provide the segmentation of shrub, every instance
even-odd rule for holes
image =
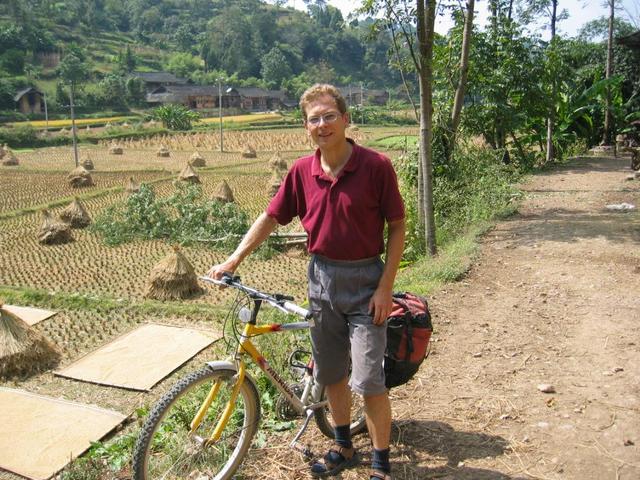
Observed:
[[[516,195],[516,191],[512,184],[518,174],[513,168],[500,163],[493,150],[488,150],[475,147],[468,147],[463,149],[457,149],[449,165],[442,165],[434,170],[434,205],[438,244],[443,245],[455,238],[475,223],[491,219],[505,212]],[[424,236],[418,220],[417,192],[418,176],[418,150],[411,150],[396,159],[396,169],[401,180],[401,191],[405,200],[407,231],[407,238],[404,256],[405,260],[414,260],[424,253]]]
[[[103,236],[105,243],[113,246],[137,239],[167,239],[173,242],[187,245],[202,242],[215,247],[231,250],[238,244],[242,236],[248,229],[248,216],[233,203],[226,203],[203,198],[201,187],[197,185],[177,183],[175,193],[167,198],[157,198],[152,187],[146,184],[142,184],[139,191],[129,196],[126,202],[113,205],[107,209],[96,219],[92,228]]]
[[[198,121],[200,117],[199,114],[190,110],[185,106],[177,104],[169,104],[156,108],[153,112],[153,118],[162,122],[165,127],[174,130],[190,130],[194,122]]]

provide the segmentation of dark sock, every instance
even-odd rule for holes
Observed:
[[[350,425],[343,425],[334,427],[335,442],[339,445],[346,448],[352,448],[351,434],[350,429]]]
[[[391,473],[390,472],[390,464],[389,460],[390,450],[389,448],[382,450],[378,450],[374,448],[373,451],[372,466],[371,464],[372,469],[381,471],[387,474]]]

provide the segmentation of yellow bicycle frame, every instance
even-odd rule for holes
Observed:
[[[266,360],[261,354],[251,340],[252,337],[274,332],[279,331],[281,327],[279,324],[265,325],[258,326],[247,322],[243,330],[236,354],[237,374],[230,396],[222,414],[214,430],[209,438],[205,440],[206,445],[219,440],[232,414],[241,387],[245,379],[246,365],[243,359],[244,354],[248,354],[259,367],[264,370],[267,364]],[[194,434],[200,425],[207,411],[217,396],[222,385],[222,380],[218,380],[212,387],[210,391],[190,425],[191,429],[190,434]],[[288,392],[288,386],[280,384],[285,388]]]

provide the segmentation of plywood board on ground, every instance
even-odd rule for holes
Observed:
[[[114,411],[34,394],[24,391],[0,387],[0,424],[2,428],[0,432],[0,468],[36,480],[47,479],[62,469],[73,459],[77,457],[89,448],[92,442],[98,441],[123,421],[126,416]]]
[[[149,324],[140,327],[122,336],[80,359],[67,367],[55,372],[56,375],[88,382],[137,390],[145,391],[149,389],[199,352],[214,342],[220,336],[214,332],[172,326]]]
[[[27,323],[28,325],[33,326],[39,322],[49,318],[57,313],[57,312],[31,307],[17,306],[4,304],[3,308],[12,313]]]

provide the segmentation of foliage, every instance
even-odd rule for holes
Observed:
[[[134,71],[138,62],[137,57],[133,53],[129,44],[127,44],[125,50],[120,52],[116,60],[121,70],[122,71],[128,73]]]
[[[118,471],[127,465],[131,458],[131,454],[137,438],[137,432],[130,432],[127,434],[121,435],[116,440],[107,443],[99,442],[92,442],[92,445],[87,455],[89,459],[98,459],[105,460],[105,462],[112,471]]]
[[[157,108],[153,111],[152,116],[155,120],[161,121],[165,127],[171,130],[190,130],[193,123],[199,120],[200,116],[198,113],[190,110],[185,106],[177,104],[168,104]]]
[[[0,144],[8,144],[10,147],[17,148],[30,146],[34,144],[36,140],[36,130],[28,124],[10,128],[0,128]]]
[[[19,78],[9,79],[11,78],[0,78],[0,109],[14,109],[15,107],[14,97],[16,93],[19,89],[24,88],[26,84],[24,80]]]
[[[60,475],[60,480],[103,480],[109,478],[110,476],[108,469],[103,462],[96,458],[87,457],[77,459],[65,468]]]
[[[113,246],[138,239],[166,239],[172,242],[186,245],[202,242],[215,247],[230,250],[238,244],[242,235],[248,230],[248,216],[233,203],[225,203],[215,200],[204,200],[200,186],[179,182],[173,195],[167,198],[157,198],[152,187],[146,184],[142,184],[139,191],[130,195],[126,202],[111,206],[96,218],[92,228],[102,235],[106,244]]]
[[[189,77],[202,68],[202,63],[201,59],[189,53],[176,53],[170,56],[166,64],[166,70],[176,75],[176,76],[185,78]]]
[[[274,46],[268,53],[263,56],[262,60],[261,75],[264,80],[270,88],[280,88],[282,82],[290,77],[292,73],[292,71],[287,59],[278,46]]]
[[[508,209],[516,193],[512,183],[519,173],[513,169],[501,164],[494,151],[470,146],[456,150],[449,165],[440,165],[434,172],[434,201],[439,245],[445,245],[467,230],[469,226],[491,219]],[[395,163],[404,199],[417,199],[418,172],[418,155],[415,149],[399,157]],[[404,256],[405,260],[417,260],[424,252],[424,242],[417,216],[417,202],[407,201],[405,205],[406,210],[407,238]]]
[[[74,51],[64,56],[57,68],[57,72],[61,79],[66,83],[73,85],[83,82],[88,78],[89,72],[85,60],[81,54],[76,51]]]

